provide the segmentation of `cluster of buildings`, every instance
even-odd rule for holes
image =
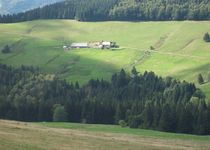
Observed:
[[[117,48],[120,46],[116,45],[116,42],[104,41],[100,41],[102,42],[92,42],[76,43],[72,43],[71,46],[63,46],[64,51],[65,50],[68,50],[78,48],[93,48],[104,49]]]

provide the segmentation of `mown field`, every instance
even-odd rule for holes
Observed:
[[[57,150],[110,150],[137,150],[141,149],[150,150],[174,150],[178,149],[189,150],[205,150],[210,149],[210,136],[200,136],[181,134],[166,133],[162,132],[147,130],[137,129],[121,128],[120,126],[108,125],[89,125],[85,124],[65,123],[28,123],[12,121],[0,120],[0,149],[9,150],[29,150],[46,150],[50,149]]]
[[[203,36],[205,32],[210,32],[210,21],[197,22],[193,21],[171,22],[80,22],[68,20],[41,20],[37,21],[11,24],[0,24],[0,50],[7,44],[12,47],[12,53],[8,54],[0,54],[0,63],[5,63],[16,67],[22,65],[31,65],[40,67],[42,71],[55,74],[70,81],[78,81],[83,84],[91,78],[100,78],[109,79],[113,73],[118,71],[123,67],[129,72],[134,65],[140,72],[149,71],[153,71],[159,75],[164,76],[172,76],[179,79],[197,83],[197,74],[202,73],[206,79],[207,74],[210,70],[210,43],[203,42]],[[77,49],[66,52],[62,49],[63,45],[69,44],[73,42],[100,41],[100,40],[115,41],[122,48],[115,50],[81,49]],[[210,84],[206,84],[198,87],[203,89],[208,97],[210,97]],[[149,50],[150,46],[154,46],[155,50]]]

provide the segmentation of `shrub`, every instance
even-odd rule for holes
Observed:
[[[118,124],[122,127],[126,127],[127,125],[127,123],[123,120],[119,120]]]
[[[208,32],[204,34],[203,40],[206,42],[210,42],[210,37]]]
[[[10,53],[11,51],[9,46],[7,45],[2,49],[2,53]]]
[[[152,46],[150,46],[150,50],[154,50],[156,49]]]
[[[58,122],[63,122],[67,121],[67,113],[64,107],[65,106],[59,105],[61,104],[58,104],[54,105],[53,120],[53,121]]]

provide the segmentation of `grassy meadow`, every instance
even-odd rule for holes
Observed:
[[[86,124],[64,123],[29,123],[12,121],[0,120],[0,149],[9,150],[46,150],[50,149],[57,150],[116,150],[137,150],[141,149],[148,150],[176,150],[180,149],[185,150],[205,150],[210,148],[209,139],[210,141],[210,136],[200,136],[181,134],[166,133],[162,132],[147,130],[137,129],[121,128],[120,126],[108,125],[90,125]]]
[[[149,22],[80,22],[69,20],[40,20],[35,21],[11,24],[0,24],[0,50],[7,44],[12,47],[12,53],[8,54],[4,54],[0,53],[0,63],[5,63],[16,67],[22,65],[31,65],[40,67],[42,71],[59,75],[60,77],[69,81],[78,81],[83,84],[87,82],[90,78],[100,78],[109,79],[113,73],[118,71],[123,67],[129,72],[134,65],[140,72],[149,71],[153,71],[157,74],[163,76],[172,76],[179,79],[197,83],[197,75],[201,72],[206,79],[207,74],[210,70],[210,43],[203,42],[203,36],[205,32],[210,32],[210,21],[197,22],[193,21]],[[114,50],[82,49],[76,49],[68,51],[64,51],[62,47],[73,42],[102,41],[100,40],[114,41],[120,45],[120,49]],[[206,83],[205,85],[200,86],[210,99],[210,84]],[[149,50],[150,46],[154,46],[155,50]]]
[[[94,124],[90,124],[72,123],[54,122],[43,122],[39,123],[34,123],[34,124],[52,128],[63,129],[61,128],[68,129],[83,131],[98,132],[114,133],[132,135],[134,135],[142,137],[154,137],[162,139],[180,139],[185,140],[204,141],[208,141],[210,140],[210,136],[202,136],[187,134],[177,134],[173,133],[156,131],[150,130],[138,129],[134,129],[126,127],[121,127],[118,125],[108,125]]]

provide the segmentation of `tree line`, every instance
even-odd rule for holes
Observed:
[[[56,76],[42,73],[36,68],[23,66],[15,69],[9,66],[4,65],[0,65],[0,118],[5,119],[10,119],[24,121],[63,121],[102,124],[119,124],[133,128],[138,128],[151,129],[163,131],[183,133],[204,134],[210,134],[210,104],[205,102],[205,95],[193,84],[185,81],[181,82],[170,77],[163,78],[156,75],[152,72],[139,73],[134,67],[130,73],[126,73],[123,69],[119,72],[112,75],[111,81],[106,81],[102,79],[92,79],[86,84],[82,86],[77,83],[69,83],[64,80],[59,80]]]
[[[137,21],[154,21],[177,20],[210,20],[210,4],[209,0],[87,0],[66,0],[66,1],[53,4],[40,8],[35,9],[21,13],[9,15],[4,15],[0,16],[0,23],[8,23],[26,21],[40,19],[76,19],[80,21],[93,21],[114,20]]]

